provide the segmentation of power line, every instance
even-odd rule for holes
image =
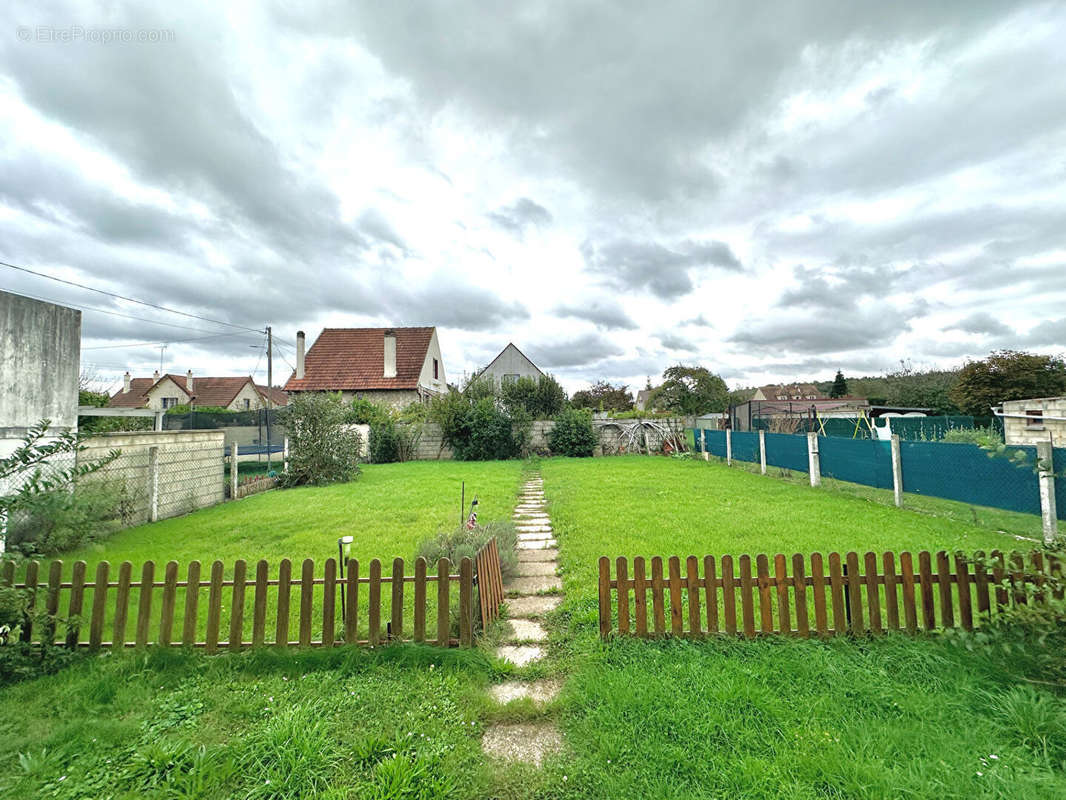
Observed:
[[[158,347],[162,345],[199,341],[224,337],[241,336],[245,334],[235,333],[221,333],[208,336],[177,340],[169,340],[165,342],[152,342],[130,343],[111,345],[87,347],[80,348],[84,351],[89,350],[112,349],[143,347]]]
[[[261,330],[209,318],[187,312],[180,311],[146,301],[136,299],[53,276],[1,261],[0,265],[19,271],[104,295],[150,307],[167,312],[212,323],[259,333]]]
[[[35,299],[70,307],[83,311],[88,311],[120,317],[160,326],[164,326],[193,331],[207,333],[208,329],[199,328],[171,323],[160,322],[141,317],[121,313],[80,304],[76,304],[69,301],[50,298],[19,291],[18,294]]]

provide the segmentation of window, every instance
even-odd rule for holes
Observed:
[[[1026,410],[1026,428],[1043,428],[1043,410]]]
[[[433,377],[435,380],[439,380],[439,364],[438,360],[434,358],[433,361]]]
[[[251,405],[251,403],[250,399],[246,398],[243,401],[243,408],[246,410],[250,409]]]
[[[517,374],[505,374],[503,377],[503,383],[513,383],[517,381],[521,377]]]
[[[174,407],[178,405],[178,397],[162,397],[162,409],[168,409]]]

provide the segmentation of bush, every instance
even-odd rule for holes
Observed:
[[[434,399],[429,412],[430,419],[440,425],[444,442],[452,448],[457,460],[491,460],[521,457],[527,448],[531,432],[532,418],[524,408],[503,409],[494,394],[489,392],[490,384],[486,381],[475,381],[468,386],[468,391],[476,386],[473,394],[453,392]]]
[[[501,571],[505,578],[511,576],[517,568],[517,534],[513,523],[506,521],[496,521],[477,526],[472,530],[468,530],[464,527],[447,532],[440,532],[435,538],[424,541],[419,547],[415,557],[425,558],[430,572],[440,558],[446,557],[455,565],[464,557],[474,558],[477,552],[492,538],[496,538],[500,559]]]
[[[983,446],[990,446],[1003,444],[1004,440],[1001,432],[992,426],[988,428],[956,428],[945,431],[941,441],[953,443],[971,443]]]
[[[348,425],[348,411],[339,394],[301,393],[296,395],[286,410],[286,425],[289,435],[289,466],[281,481],[284,486],[321,485],[354,480],[360,473],[358,462],[361,443],[359,434]]]
[[[554,426],[548,435],[548,444],[553,454],[580,457],[591,457],[598,442],[598,438],[592,426],[592,415],[588,409],[569,409],[556,416]]]
[[[348,416],[349,421],[370,425],[369,442],[370,460],[374,463],[387,463],[408,461],[414,458],[422,433],[422,425],[428,412],[424,404],[416,402],[410,404],[398,412],[386,405],[377,403],[362,397],[358,397],[352,401]]]
[[[122,487],[111,482],[97,481],[84,481],[73,487],[64,487],[34,494],[9,515],[7,545],[26,555],[49,555],[70,550],[101,540],[119,528],[124,505]]]
[[[567,405],[568,400],[564,389],[553,376],[547,375],[534,379],[527,377],[521,377],[516,380],[504,382],[501,388],[501,399],[504,406],[510,413],[522,409],[535,419],[549,419],[560,413]]]

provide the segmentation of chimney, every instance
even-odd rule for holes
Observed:
[[[194,382],[192,370],[188,370],[186,375],[187,383],[187,391],[191,396],[194,391]]]
[[[126,370],[123,380],[124,380],[123,389],[124,393],[129,393],[131,390],[131,378],[130,373]]]
[[[303,380],[305,373],[305,333],[299,330],[296,335],[296,374],[295,376],[297,380]]]
[[[395,378],[397,374],[396,361],[396,336],[395,331],[390,329],[384,332],[384,352],[383,377],[388,378]]]
[[[159,378],[159,371],[155,370],[153,374],[153,380],[158,382]]]

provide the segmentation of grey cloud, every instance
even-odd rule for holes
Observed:
[[[489,290],[479,287],[455,283],[439,277],[423,289],[407,292],[393,290],[382,294],[387,310],[404,325],[434,325],[476,331],[496,329],[507,323],[530,318],[528,310],[519,303],[506,302]]]
[[[991,335],[1011,335],[1014,331],[1008,326],[988,312],[977,312],[966,317],[949,326],[949,330],[959,330],[967,333]]]
[[[538,366],[552,368],[578,367],[591,365],[605,358],[621,354],[623,350],[618,345],[606,338],[593,334],[586,334],[566,341],[552,341],[531,345],[529,349],[530,357]]]
[[[519,236],[529,227],[541,227],[549,225],[553,220],[553,216],[547,209],[528,198],[522,197],[510,205],[502,207],[488,214],[487,217],[497,226]]]
[[[1047,320],[1036,325],[1026,334],[1020,338],[1022,345],[1029,347],[1039,347],[1051,349],[1060,352],[1066,352],[1066,317],[1055,320]],[[1012,346],[1008,344],[1003,346]]]
[[[670,350],[690,352],[697,352],[700,348],[689,339],[677,334],[671,333],[664,333],[657,337],[664,348]]]
[[[716,267],[737,272],[743,267],[728,245],[723,242],[686,240],[668,248],[657,242],[628,239],[616,239],[602,244],[587,239],[581,247],[585,262],[592,271],[606,277],[611,284],[624,289],[647,289],[662,299],[673,299],[688,293],[694,288],[692,269],[703,267]]]
[[[908,321],[915,314],[902,312],[894,308],[886,306],[855,313],[812,317],[808,315],[789,315],[773,317],[767,320],[749,321],[741,325],[738,331],[729,337],[728,341],[743,348],[753,348],[762,352],[824,353],[851,351],[883,346],[890,343],[900,334],[909,329]]]
[[[610,329],[633,330],[639,327],[633,319],[629,317],[620,305],[605,301],[593,300],[586,304],[578,305],[561,305],[554,309],[554,313],[561,317],[581,319],[589,321],[604,329]]]

